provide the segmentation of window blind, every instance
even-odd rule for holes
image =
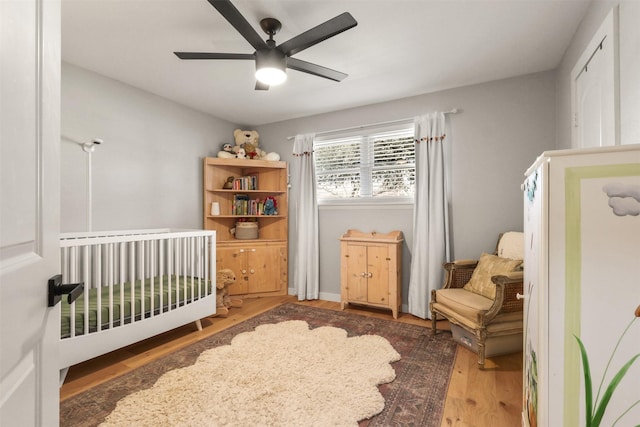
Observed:
[[[412,198],[415,190],[415,154],[413,125],[409,123],[401,127],[395,126],[390,130],[376,129],[369,132],[363,131],[356,135],[336,136],[314,142],[315,166],[319,201],[342,200],[385,199]]]

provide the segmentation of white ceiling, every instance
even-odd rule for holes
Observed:
[[[253,47],[205,0],[62,0],[62,56],[64,61],[96,72],[237,124],[258,125],[374,103],[556,68],[589,4],[588,0],[324,0],[232,0],[236,7],[260,34],[264,34],[258,24],[263,17],[274,17],[282,22],[283,28],[274,38],[279,44],[345,11],[350,12],[359,23],[356,27],[301,52],[294,57],[347,73],[349,77],[339,83],[292,70],[287,71],[288,79],[284,84],[265,91],[254,91],[254,63],[250,61],[180,61],[172,51],[253,53]]]

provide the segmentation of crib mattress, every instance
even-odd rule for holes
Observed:
[[[191,277],[163,276],[144,280],[144,317],[150,317],[152,309],[152,281],[153,283],[153,313],[157,314],[192,301]],[[113,284],[113,326],[132,322],[132,300],[134,308],[133,318],[139,320],[143,318],[142,307],[142,283],[139,279],[132,288],[132,282],[123,283],[122,292],[124,296],[124,315],[121,320],[121,284]],[[85,331],[85,296],[81,295],[75,302],[75,336],[83,335]],[[98,304],[97,297],[98,289],[89,289],[89,332],[97,331],[98,319]],[[61,308],[61,338],[70,338],[71,322],[71,305],[63,298]],[[101,317],[101,329],[108,329],[110,321],[109,296],[109,287],[102,287],[100,307]],[[198,280],[194,279],[194,301],[212,293],[212,287],[210,282],[199,281],[203,291],[198,290]],[[186,282],[186,296],[184,287]]]

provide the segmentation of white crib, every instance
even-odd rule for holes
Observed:
[[[75,233],[63,233],[60,240],[63,284],[84,282],[85,292],[69,305],[65,297],[61,306],[60,366],[63,379],[69,366],[73,365],[194,321],[201,330],[200,319],[215,314],[216,307],[215,282],[215,231],[174,231],[167,229]]]

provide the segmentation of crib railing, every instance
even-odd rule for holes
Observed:
[[[211,282],[215,263],[215,232],[197,231],[174,231],[165,229],[112,232],[64,233],[60,240],[63,284],[85,282],[85,291],[78,301],[69,304],[69,332],[63,331],[63,338],[93,333],[163,314],[200,299],[213,292]]]

